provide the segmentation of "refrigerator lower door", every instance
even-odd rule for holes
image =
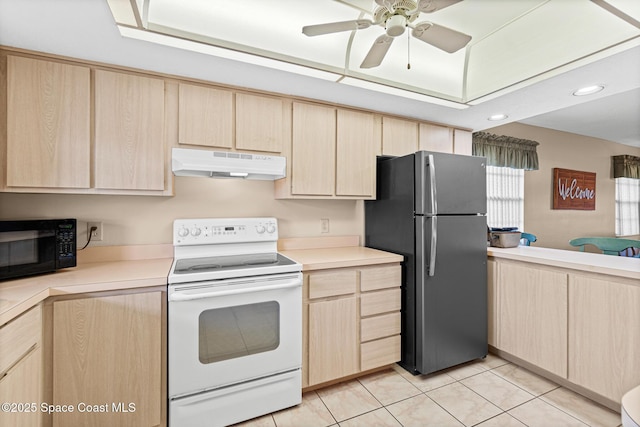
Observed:
[[[477,215],[457,216],[415,217],[417,234],[415,296],[415,349],[415,370],[423,374],[430,373],[482,357],[487,354],[487,261],[486,238],[486,217]]]

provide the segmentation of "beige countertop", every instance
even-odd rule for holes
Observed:
[[[355,246],[351,247],[318,248],[310,249],[280,250],[280,253],[302,264],[303,271],[309,271],[334,268],[351,267],[398,262],[403,262],[403,256],[370,248]]]
[[[6,323],[40,302],[51,296],[132,289],[167,285],[167,279],[173,260],[172,256],[173,250],[172,245],[98,247],[78,255],[78,266],[47,274],[0,282],[0,326]],[[302,264],[304,271],[399,262],[403,260],[402,256],[359,246],[305,248],[299,245],[308,245],[307,238],[300,241],[296,240],[290,250],[280,250],[280,252]],[[333,240],[324,240],[328,244],[344,243],[357,245],[357,240],[339,241]]]
[[[640,258],[634,258],[599,254],[576,251],[545,248],[530,246],[520,246],[513,248],[501,248],[491,247],[487,248],[488,255],[493,257],[540,264],[586,272],[604,274],[640,280]]]
[[[96,292],[158,286],[166,286],[167,278],[173,259],[168,257],[167,258],[150,259],[123,261],[91,262],[80,264],[76,267],[57,271],[53,273],[0,282],[0,325],[4,324],[50,296]]]

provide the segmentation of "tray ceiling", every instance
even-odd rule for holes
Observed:
[[[633,0],[522,0],[515,1],[488,0],[464,0],[432,13],[421,13],[414,23],[429,21],[469,35],[473,38],[465,48],[449,53],[409,36],[409,31],[395,39],[380,66],[366,69],[359,66],[378,36],[386,32],[382,26],[374,25],[364,29],[308,37],[302,33],[302,26],[360,19],[373,19],[371,12],[380,6],[372,0],[237,0],[233,2],[202,0],[108,0],[117,22],[122,26],[219,47],[230,50],[332,73],[329,78],[338,81],[346,78],[377,83],[461,104],[478,104],[485,97],[538,81],[559,70],[567,70],[619,51],[617,47],[640,36],[640,2]]]

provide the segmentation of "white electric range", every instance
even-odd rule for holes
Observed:
[[[302,282],[301,265],[277,252],[278,227],[276,218],[216,218],[212,219],[181,219],[174,222],[174,260],[169,276],[168,299],[168,359],[169,421],[171,426],[221,426],[235,423],[298,404],[301,400],[302,301]]]

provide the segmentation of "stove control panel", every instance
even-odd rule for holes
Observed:
[[[267,241],[277,241],[278,237],[277,218],[212,218],[210,219],[179,219],[174,221],[173,232],[173,239],[174,245],[191,245],[258,242]]]

